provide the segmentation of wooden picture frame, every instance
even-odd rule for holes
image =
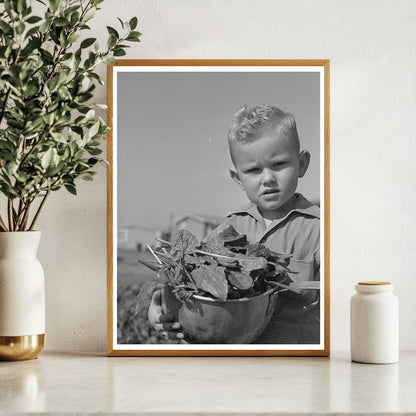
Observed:
[[[329,211],[330,207],[329,98],[330,60],[119,60],[116,65],[107,67],[108,107],[107,122],[111,129],[108,135],[108,205],[107,356],[330,356],[330,342]],[[156,234],[165,238],[163,227],[168,228],[171,238],[179,227],[203,227],[203,236],[214,226],[210,216],[198,216],[205,210],[204,214],[226,215],[228,210],[237,209],[243,195],[227,177],[226,159],[228,160],[227,130],[236,111],[244,104],[253,105],[273,104],[295,117],[302,149],[305,141],[311,152],[310,176],[300,180],[301,191],[320,206],[320,254],[314,261],[320,263],[320,283],[315,283],[320,319],[318,341],[311,343],[306,340],[262,344],[194,341],[190,343],[177,342],[165,344],[159,331],[155,332],[146,320],[146,308],[134,317],[135,311],[143,306],[144,300],[137,297],[142,284],[136,274],[142,276],[138,259],[142,254],[151,258],[143,233]]]

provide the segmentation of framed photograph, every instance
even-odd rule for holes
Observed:
[[[114,356],[328,356],[330,347],[329,258],[329,124],[329,60],[122,60],[108,68],[108,123],[111,128],[108,137],[108,321],[107,355]]]

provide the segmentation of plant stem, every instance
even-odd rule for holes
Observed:
[[[19,201],[19,202],[17,214],[15,217],[14,223],[14,227],[15,231],[19,231],[20,227],[19,226],[20,221],[24,211],[23,208],[23,202],[21,198]]]
[[[43,198],[41,203],[35,215],[29,228],[29,232],[33,230],[42,209],[50,192],[50,189],[48,189],[48,190]]]
[[[9,229],[10,231],[14,231],[13,220],[13,203],[12,199],[8,198],[8,215]]]
[[[32,200],[28,202],[25,207],[25,211],[20,227],[22,231],[25,231],[26,229],[29,213],[30,207],[32,203],[33,200]]]
[[[1,218],[1,213],[0,216],[0,228],[2,231],[6,231],[6,232],[8,231],[6,226],[4,222],[2,216]]]
[[[152,255],[156,258],[157,262],[162,265],[163,264],[162,262],[157,256],[150,246],[151,245],[147,245],[148,250],[150,251]]]
[[[56,120],[50,127],[45,130],[41,136],[38,141],[33,144],[30,149],[25,155],[20,162],[17,169],[19,170],[23,165],[23,164],[29,156],[33,153],[35,149],[46,137],[50,130],[51,130],[56,126],[57,122]]]

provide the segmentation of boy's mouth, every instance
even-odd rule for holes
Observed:
[[[279,189],[275,188],[269,188],[271,189],[267,189],[261,193],[263,194],[261,195],[270,195],[275,194],[279,192]]]

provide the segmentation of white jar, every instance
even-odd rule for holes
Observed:
[[[392,293],[393,289],[393,285],[389,282],[382,282],[371,281],[367,282],[359,282],[355,287],[357,293],[351,297],[350,311],[351,335],[351,359],[358,362],[380,364],[394,363],[398,361],[399,355],[399,309],[398,298]]]

